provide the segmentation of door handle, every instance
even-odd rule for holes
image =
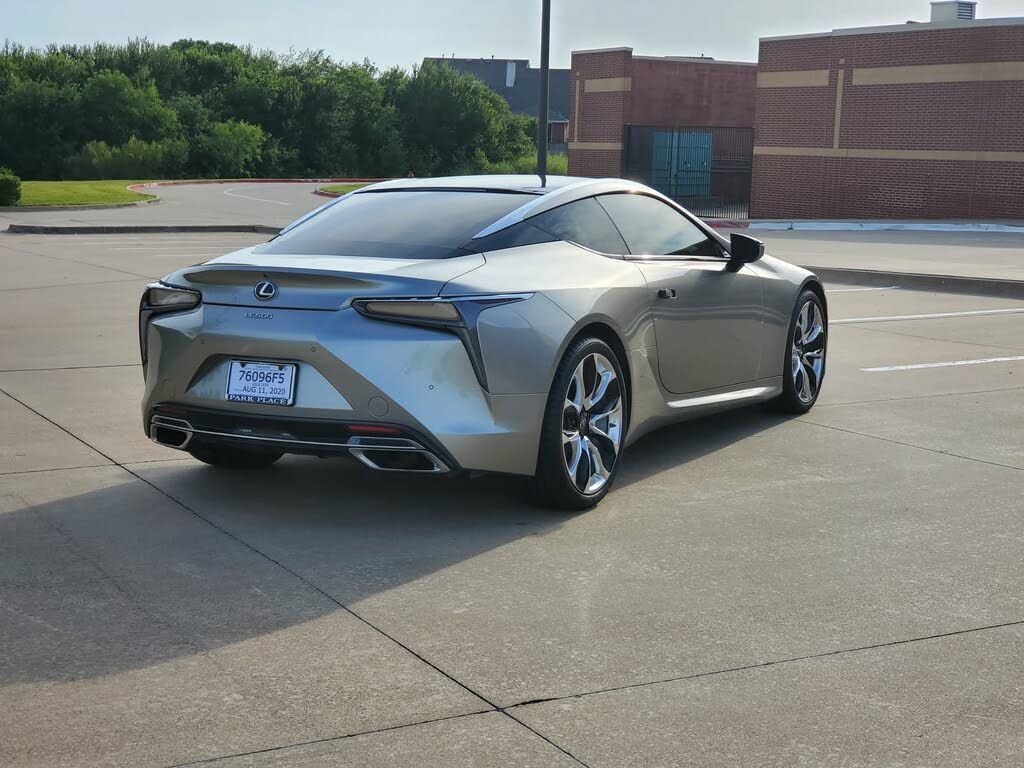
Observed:
[[[676,290],[667,288],[663,288],[658,290],[657,297],[661,299],[672,299],[676,298]]]

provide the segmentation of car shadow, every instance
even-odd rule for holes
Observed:
[[[370,472],[352,462],[287,457],[270,470],[233,472],[210,469],[190,460],[133,465],[137,478],[116,467],[62,472],[59,488],[27,485],[0,494],[0,643],[0,684],[83,679],[122,672],[204,652],[315,619],[361,601],[530,536],[543,536],[578,516],[532,506],[521,479],[497,476],[445,479]],[[721,449],[781,422],[780,417],[755,409],[747,409],[667,427],[638,441],[630,448],[613,493],[619,495],[631,485]]]

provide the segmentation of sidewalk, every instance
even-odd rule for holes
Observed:
[[[834,268],[920,275],[936,275],[978,279],[1024,281],[1024,232],[1017,234],[989,232],[862,231],[846,232],[823,231],[759,231],[750,233],[765,241],[767,252],[776,257],[810,268]]]

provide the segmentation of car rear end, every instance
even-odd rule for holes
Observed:
[[[531,473],[535,459],[537,429],[545,403],[538,395],[494,396],[488,391],[467,323],[485,308],[529,297],[467,297],[442,301],[437,298],[446,283],[484,265],[484,257],[459,246],[481,228],[531,199],[522,193],[418,192],[364,193],[317,214],[267,243],[171,274],[145,292],[140,310],[140,338],[146,387],[142,414],[147,435],[163,445],[193,451],[205,445],[251,446],[292,453],[353,456],[374,469],[441,474],[466,468]]]

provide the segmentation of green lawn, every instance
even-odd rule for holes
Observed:
[[[155,195],[138,193],[127,190],[126,185],[142,182],[133,180],[103,180],[99,181],[22,181],[22,193],[20,206],[54,206],[119,203],[130,202],[152,199]]]
[[[344,194],[367,185],[367,183],[354,183],[352,184],[338,184],[328,185],[320,187],[321,190],[333,193]]]

